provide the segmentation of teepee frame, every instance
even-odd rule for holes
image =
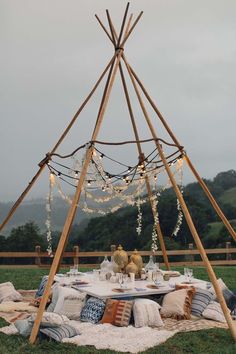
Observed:
[[[117,35],[108,10],[106,12],[110,33],[96,14],[95,17],[114,46],[115,52],[111,59],[92,89],[53,148],[39,164],[39,169],[26,188],[12,207],[4,221],[0,226],[0,231],[3,229],[34,184],[50,160],[51,156],[57,149],[63,141],[81,112],[88,102],[107,73],[108,73],[98,114],[91,141],[95,141],[98,135],[103,119],[117,72],[119,71],[126,99],[129,114],[133,129],[140,162],[144,162],[145,158],[142,148],[133,112],[130,98],[122,65],[124,63],[131,81],[145,119],[155,143],[156,147],[172,186],[178,199],[187,223],[200,254],[204,263],[220,304],[234,341],[236,341],[236,327],[230,315],[220,287],[219,287],[216,276],[208,258],[192,219],[187,206],[166,159],[156,131],[151,122],[142,97],[143,94],[151,106],[177,148],[178,148],[190,169],[211,203],[216,212],[236,242],[236,234],[232,227],[220,208],[204,182],[194,167],[191,161],[170,128],[133,69],[128,62],[124,54],[124,45],[136,26],[143,13],[142,11],[131,26],[132,13],[127,21],[129,2],[126,7],[119,34]],[[93,153],[93,145],[91,145],[87,152],[73,199],[70,207],[67,216],[49,274],[47,283],[31,334],[30,339],[30,343],[34,343],[37,337],[40,325],[50,292],[54,277],[60,266],[62,257],[66,246],[70,229],[75,216],[83,185],[86,175]],[[170,269],[162,231],[159,223],[157,223],[156,229],[166,268]],[[147,191],[154,218],[157,212],[153,203],[151,186],[150,188],[148,174],[145,177]]]

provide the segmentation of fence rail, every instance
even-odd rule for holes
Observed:
[[[69,252],[64,252],[63,258],[68,258],[73,260],[70,263],[62,265],[66,267],[72,264],[80,265],[82,267],[96,267],[99,263],[99,258],[106,256],[111,256],[116,248],[113,244],[111,247],[111,251],[93,252],[80,252],[79,246],[74,246],[73,251]],[[17,264],[7,266],[26,267],[50,267],[52,257],[46,252],[41,252],[40,246],[36,246],[34,252],[0,252],[1,267],[5,267],[7,262],[4,263],[4,259],[8,259],[30,258],[34,258],[34,264],[28,265],[21,265]],[[171,266],[181,266],[188,265],[194,266],[203,265],[202,261],[194,258],[199,257],[199,252],[197,249],[193,249],[193,244],[189,244],[189,249],[181,250],[167,250],[167,255],[170,257],[182,256],[180,260],[169,261]],[[223,259],[210,259],[211,265],[236,265],[236,260],[233,256],[236,252],[236,248],[232,247],[230,242],[227,242],[225,248],[206,249],[206,253],[209,255],[219,255]],[[151,251],[140,251],[141,256],[146,257],[153,255],[158,257],[162,257],[162,252],[158,251],[154,253]],[[128,255],[131,255],[133,251],[127,251]],[[88,262],[91,257],[93,262]],[[88,263],[83,263],[84,259]],[[43,263],[43,260],[47,260],[48,261]],[[160,265],[165,264],[160,262]],[[95,262],[94,258],[96,258],[96,264]],[[223,258],[222,255],[226,255]]]

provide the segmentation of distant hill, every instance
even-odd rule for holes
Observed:
[[[73,228],[73,234],[72,239],[75,244],[80,244],[82,250],[94,250],[109,249],[110,244],[122,242],[125,248],[136,247],[140,249],[150,249],[150,244],[153,221],[149,203],[142,205],[143,219],[142,235],[138,237],[136,232],[137,222],[137,207],[125,207],[112,214],[102,217],[97,214],[85,214],[79,207],[75,219],[74,224],[83,224],[77,228]],[[210,203],[198,183],[189,183],[184,188],[184,197],[196,226],[205,245],[210,247],[217,246],[222,242],[228,241],[228,233],[221,227],[223,226]],[[170,187],[162,193],[158,206],[160,218],[161,226],[168,248],[176,248],[181,247],[192,241],[192,237],[184,220],[180,230],[176,238],[171,237],[177,219],[176,196]],[[204,180],[228,219],[233,221],[233,227],[236,216],[236,171],[231,170],[219,173],[213,180]],[[7,235],[13,227],[25,224],[28,221],[34,221],[40,228],[42,232],[45,231],[46,211],[46,201],[43,199],[37,199],[23,202],[1,234]],[[52,229],[55,231],[60,231],[64,224],[69,206],[62,199],[55,197],[53,202],[52,219]],[[11,207],[13,203],[0,203],[0,222],[4,219]]]
[[[234,187],[229,189],[224,192],[223,193],[220,197],[221,198],[219,198],[222,203],[231,205],[232,207],[236,207],[236,187]]]
[[[7,235],[12,228],[24,224],[28,221],[34,221],[39,227],[43,232],[46,228],[45,223],[47,217],[46,206],[46,200],[42,199],[36,199],[32,200],[28,200],[24,202],[20,205],[15,213],[1,233],[2,234]],[[53,230],[61,230],[64,224],[68,210],[69,206],[66,202],[56,196],[53,201],[52,208],[52,226]],[[0,203],[0,221],[3,221],[13,204],[14,203]],[[79,207],[75,219],[75,223],[79,224],[82,221],[88,218],[87,214],[83,212]],[[94,214],[93,216],[98,216],[98,214]],[[90,214],[89,218],[91,218]]]
[[[83,231],[78,230],[73,235],[73,242],[80,245],[81,250],[109,250],[110,244],[117,244],[121,243],[127,249],[150,249],[153,223],[153,219],[149,203],[141,205],[143,215],[142,222],[142,232],[139,237],[136,232],[137,222],[137,207],[130,207],[123,208],[115,213],[102,217],[95,218],[90,221]],[[227,230],[219,220],[218,216],[204,193],[198,183],[190,183],[184,187],[184,197],[196,227],[204,245],[210,248],[224,246],[226,241],[233,241]],[[177,237],[171,237],[177,220],[176,195],[171,187],[163,192],[159,201],[158,206],[159,218],[162,231],[168,249],[184,247],[193,242],[192,236],[184,219]],[[222,209],[227,218],[232,221],[232,225],[236,230],[236,206],[234,202],[236,195],[236,171],[232,170],[220,173],[212,180],[205,180],[205,182]]]

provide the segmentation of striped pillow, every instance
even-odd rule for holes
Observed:
[[[51,327],[40,329],[40,333],[45,335],[50,338],[55,340],[56,341],[60,342],[65,338],[70,338],[79,335],[80,333],[77,329],[67,324],[66,325],[62,325],[58,327]]]
[[[203,312],[213,298],[213,294],[207,290],[199,288],[196,288],[196,291],[192,301],[192,305],[191,312],[192,314],[198,317],[201,317]]]
[[[102,318],[101,323],[109,323],[113,325],[122,327],[124,326],[128,326],[130,321],[132,308],[133,304],[133,301],[123,300],[119,300],[107,299],[106,304],[105,311]]]
[[[208,319],[211,319],[216,321],[225,323],[226,321],[226,320],[220,305],[218,302],[212,301],[211,301],[207,307],[205,309],[202,314],[202,316]],[[229,312],[231,311],[229,310],[228,310]]]

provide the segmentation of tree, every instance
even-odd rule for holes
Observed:
[[[41,234],[40,233],[40,229],[34,222],[30,221],[25,224],[16,228],[12,228],[10,235],[7,239],[7,247],[8,251],[16,252],[19,251],[34,251],[36,245],[40,245],[41,247],[45,249],[46,244],[45,240]]]

